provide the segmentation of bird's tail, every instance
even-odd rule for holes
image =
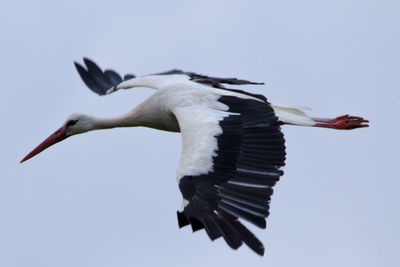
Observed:
[[[285,124],[305,126],[319,127],[336,129],[343,130],[348,130],[365,127],[369,127],[369,121],[361,117],[355,116],[345,115],[334,118],[317,118],[308,116],[305,111],[311,108],[303,107],[292,106],[276,105],[272,104],[275,114],[278,118],[278,122],[281,124]]]

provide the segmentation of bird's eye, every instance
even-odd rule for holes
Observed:
[[[79,121],[77,120],[69,120],[66,124],[66,128],[70,127],[74,125]]]

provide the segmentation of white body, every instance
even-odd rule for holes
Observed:
[[[362,123],[367,121],[359,117],[345,115],[334,119],[311,118],[304,112],[305,108],[270,104],[264,97],[235,89],[225,88],[223,84],[237,85],[246,84],[260,84],[234,78],[218,78],[177,70],[168,71],[162,74],[139,77],[132,75],[125,75],[124,79],[112,69],[103,71],[92,61],[84,57],[86,68],[75,62],[76,67],[82,79],[91,90],[100,95],[108,94],[118,90],[136,87],[149,87],[158,91],[127,114],[116,118],[104,119],[82,114],[72,114],[60,128],[46,139],[20,161],[24,162],[50,146],[70,136],[93,130],[121,127],[143,126],[182,134],[182,153],[176,176],[183,199],[183,211],[177,213],[179,228],[191,224],[193,231],[204,228],[212,241],[222,236],[231,248],[236,249],[244,243],[259,255],[264,255],[264,246],[238,219],[246,220],[261,228],[267,227],[265,219],[269,214],[269,201],[273,192],[272,188],[283,172],[280,168],[285,165],[286,156],[284,139],[279,124],[287,124],[333,128],[338,129],[351,129],[369,126]]]
[[[158,91],[150,97],[131,112],[124,116],[133,120],[125,126],[133,126],[140,125],[162,130],[180,132],[182,133],[182,149],[181,158],[176,176],[178,181],[182,177],[188,175],[200,175],[212,171],[212,158],[218,149],[215,137],[223,131],[218,125],[219,121],[229,114],[225,105],[217,101],[220,96],[227,95],[253,99],[262,101],[250,96],[225,90],[215,88],[190,81],[186,75],[154,75],[152,76],[139,77],[123,82],[108,94],[119,89],[126,89],[134,87],[149,87]],[[300,109],[302,108],[271,104],[279,121],[288,124],[311,126],[316,123]]]

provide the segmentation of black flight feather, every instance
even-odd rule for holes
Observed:
[[[77,70],[80,76],[84,82],[91,90],[99,95],[105,95],[108,90],[119,85],[120,83],[124,81],[135,77],[135,76],[131,74],[127,74],[124,76],[124,80],[121,77],[118,73],[112,70],[108,69],[103,72],[99,66],[91,60],[87,58],[83,58],[86,68],[76,62],[74,63]]]
[[[218,147],[213,158],[213,170],[206,174],[195,176],[185,176],[180,179],[179,187],[184,198],[189,201],[181,214],[190,222],[200,222],[201,226],[195,227],[193,230],[204,227],[211,240],[222,236],[230,247],[237,249],[243,242],[255,252],[260,255],[264,255],[264,248],[261,242],[244,226],[240,223],[239,219],[243,219],[261,228],[266,228],[266,218],[269,214],[269,204],[273,191],[272,187],[279,179],[283,172],[280,168],[285,163],[285,142],[273,110],[268,102],[231,96],[221,96],[218,101],[228,106],[230,114],[222,119],[219,123],[222,133],[216,136]],[[240,83],[244,81],[229,79],[224,81]],[[183,219],[179,219],[179,224],[181,227]],[[191,223],[193,228],[197,223]],[[175,71],[168,74],[179,72]]]

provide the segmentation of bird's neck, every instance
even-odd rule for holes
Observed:
[[[172,113],[162,109],[154,109],[154,105],[149,105],[149,102],[145,102],[140,105],[130,112],[121,116],[113,118],[92,118],[93,123],[92,130],[107,129],[119,127],[129,127],[142,126],[162,130],[176,132],[180,131],[179,125],[175,117]]]
[[[137,112],[132,112],[128,113],[121,116],[110,118],[100,118],[94,117],[93,120],[94,124],[93,126],[93,130],[106,129],[108,129],[120,127],[127,127],[142,126],[143,124],[143,120],[141,115]]]

